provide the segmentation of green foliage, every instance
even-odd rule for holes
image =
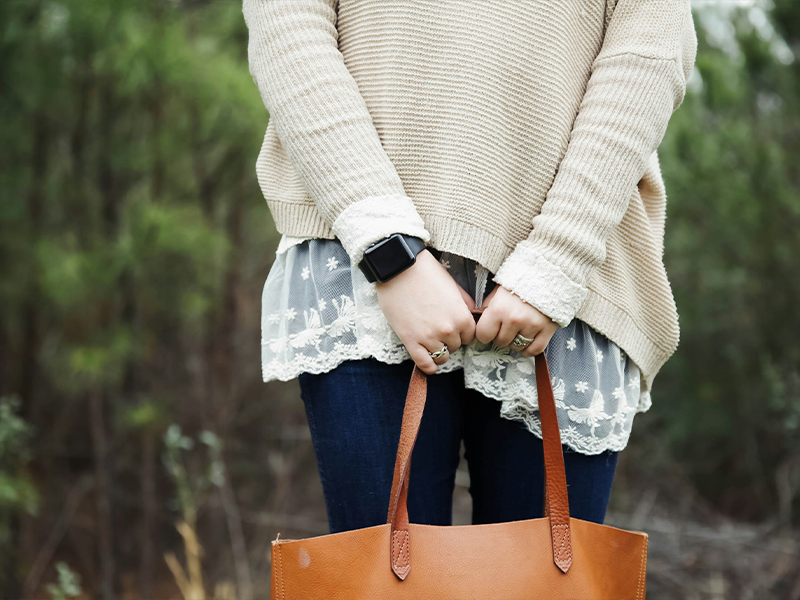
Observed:
[[[58,579],[57,583],[52,583],[47,585],[47,590],[54,600],[67,600],[79,596],[82,592],[80,583],[81,579],[79,575],[71,570],[67,564],[59,561],[56,565]]]
[[[28,445],[32,433],[30,427],[18,414],[20,403],[19,398],[13,397],[0,398],[0,465],[5,465],[10,461],[29,460],[30,452]]]
[[[244,244],[260,249],[276,237],[252,171],[267,116],[243,59],[247,33],[238,3],[223,2],[192,8],[179,3],[112,0],[11,0],[0,8],[0,82],[5,90],[0,102],[0,235],[2,314],[14,361],[20,359],[28,332],[20,315],[33,310],[39,330],[53,334],[36,339],[39,389],[78,398],[93,389],[110,389],[145,379],[135,373],[153,373],[156,380],[168,354],[184,352],[180,345],[197,346],[224,306],[228,271],[241,268]],[[147,393],[142,384],[127,394]],[[233,244],[232,232],[238,228],[242,232]],[[260,239],[247,241],[252,231]]]
[[[797,63],[777,60],[774,41],[757,31],[747,10],[734,15],[736,56],[711,44],[700,27],[700,51],[696,67],[700,82],[674,116],[659,153],[670,199],[665,256],[681,319],[682,340],[676,356],[668,362],[654,387],[654,412],[659,418],[660,432],[650,432],[683,466],[704,493],[727,512],[749,518],[773,516],[776,489],[770,485],[744,499],[739,487],[772,480],[777,468],[800,457],[800,441],[795,428],[800,415],[800,349],[795,340],[800,327],[800,280],[797,276],[800,252],[800,188],[797,147],[800,106],[792,93],[800,83]],[[800,5],[782,7],[800,17]]]
[[[220,486],[224,483],[224,468],[221,458],[222,441],[211,431],[200,432],[199,440],[207,449],[207,458],[200,458],[193,471],[200,474],[191,475],[183,455],[195,449],[195,440],[183,434],[179,425],[171,424],[164,435],[165,452],[162,457],[163,463],[175,483],[177,491],[177,505],[186,521],[193,525],[196,519],[197,510],[203,496],[211,485]]]
[[[38,504],[38,496],[34,485],[25,471],[25,467],[31,458],[31,441],[33,432],[31,425],[19,416],[20,400],[16,397],[2,397],[0,401],[0,514],[7,514],[8,509],[15,508],[22,509],[32,514],[36,512]],[[3,542],[7,540],[7,523],[2,523],[0,533],[0,548],[4,547]]]
[[[10,556],[19,548],[13,534],[14,528],[13,518],[16,512],[37,515],[39,507],[39,494],[27,468],[32,456],[33,427],[20,416],[20,399],[15,396],[11,397],[0,397],[0,556]],[[7,567],[0,562],[0,579]]]
[[[0,423],[0,437],[25,418],[40,432],[30,449],[41,483],[52,490],[41,496],[39,510],[54,524],[64,509],[64,497],[82,474],[97,477],[94,494],[106,495],[113,518],[136,524],[139,517],[120,498],[139,498],[141,485],[162,486],[157,464],[140,471],[140,461],[158,462],[158,439],[170,423],[180,419],[186,428],[195,432],[220,392],[231,388],[234,341],[244,326],[253,337],[252,319],[243,325],[243,300],[254,306],[260,298],[247,277],[263,278],[277,237],[255,177],[254,165],[268,117],[245,62],[247,34],[239,2],[170,2],[163,0],[8,0],[0,3],[0,283],[0,396],[14,391],[22,398],[18,420]],[[4,452],[0,469],[0,504],[33,510],[37,499],[31,479]],[[0,554],[6,555],[7,544],[19,545],[20,523],[14,520],[2,522]],[[9,576],[23,579],[29,563],[0,565],[0,595],[15,595],[3,588]],[[206,487],[219,481],[217,461],[209,456],[202,478]],[[108,456],[99,461],[95,449],[105,444]],[[90,504],[79,508],[93,515]],[[110,492],[100,485],[106,476]]]

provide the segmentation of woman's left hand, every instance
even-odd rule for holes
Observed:
[[[524,357],[532,357],[543,352],[558,327],[550,318],[500,285],[496,286],[482,303],[482,313],[477,323],[475,333],[478,340],[483,343],[493,342],[498,347],[511,346],[512,349],[520,350]],[[516,348],[510,345],[517,334],[534,339],[532,343],[523,349]]]

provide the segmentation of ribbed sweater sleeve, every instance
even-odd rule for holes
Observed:
[[[430,236],[410,199],[406,196],[400,177],[383,148],[367,106],[354,79],[348,70],[338,46],[337,20],[338,0],[243,0],[243,12],[249,33],[248,54],[250,71],[259,90],[281,144],[318,209],[355,263],[359,262],[365,249],[375,242],[395,232],[419,237],[428,242]]]
[[[649,159],[662,141],[670,117],[683,101],[687,80],[696,59],[697,42],[689,0],[608,0],[610,17],[601,49],[592,66],[592,71],[573,126],[567,149],[539,214],[533,218],[531,234],[519,243],[498,270],[494,280],[565,327],[578,311],[588,292],[585,284],[593,270],[604,262],[606,254],[606,240],[622,219],[635,188],[645,171]]]

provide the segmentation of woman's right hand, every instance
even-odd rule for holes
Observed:
[[[386,282],[376,284],[379,303],[388,322],[405,346],[417,366],[426,374],[433,374],[449,357],[449,353],[436,361],[428,353],[440,350],[446,343],[450,352],[474,341],[476,324],[471,312],[475,305],[468,293],[461,288],[433,255],[426,249],[418,254],[414,265]]]

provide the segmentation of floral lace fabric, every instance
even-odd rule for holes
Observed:
[[[262,369],[264,381],[293,379],[301,373],[322,373],[331,370],[344,361],[372,357],[386,363],[399,363],[411,357],[384,317],[378,303],[376,286],[368,282],[337,240],[283,237],[265,284],[262,297]],[[562,442],[579,453],[597,454],[607,450],[621,451],[627,445],[635,414],[650,409],[650,393],[640,391],[640,371],[634,362],[614,343],[579,319],[556,331],[546,349],[555,397]],[[466,386],[501,402],[501,416],[524,423],[528,430],[542,438],[533,358],[523,357],[519,352],[476,341],[453,352],[447,363],[439,367],[439,373],[463,368]],[[439,261],[479,305],[492,288],[491,273],[474,261],[445,252]]]

